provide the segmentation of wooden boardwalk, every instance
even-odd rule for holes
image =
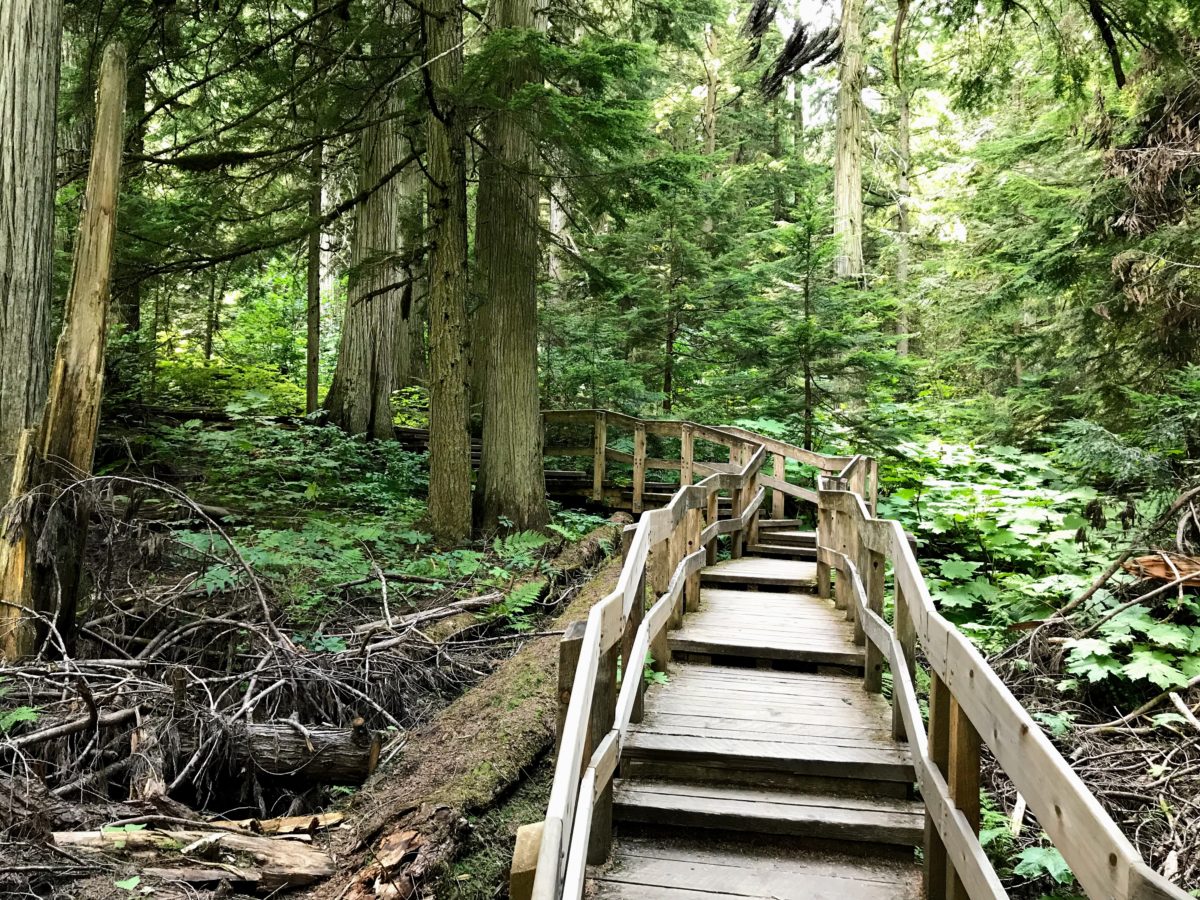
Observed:
[[[680,627],[667,633],[673,662],[668,681],[647,691],[642,721],[630,728],[614,790],[615,842],[611,862],[591,870],[595,897],[701,900],[708,898],[903,898],[920,896],[920,869],[913,852],[922,839],[925,807],[909,797],[915,776],[908,746],[893,739],[890,707],[882,697],[862,690],[864,654],[844,613],[814,594],[815,563],[748,556],[703,568],[699,609],[687,613]]]
[[[740,427],[639,419],[602,409],[545,412],[547,461],[590,460],[590,472],[547,469],[548,490],[641,515],[623,534],[624,564],[613,590],[567,631],[560,646],[558,750],[544,821],[521,826],[514,851],[510,894],[516,900],[780,898],[784,900],[1003,900],[1009,895],[980,842],[982,752],[1009,780],[1076,878],[1075,890],[1093,900],[1187,900],[1184,890],[1150,867],[973,644],[942,616],[924,580],[913,544],[899,522],[876,517],[877,464],[867,457],[822,455]],[[666,678],[648,688],[640,673],[647,658]]]

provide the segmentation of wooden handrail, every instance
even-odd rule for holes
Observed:
[[[1089,897],[1116,900],[1185,900],[1186,894],[1147,866],[1094,797],[972,644],[936,611],[907,535],[898,522],[874,518],[878,466],[867,456],[826,457],[738,428],[714,428],[681,421],[647,421],[599,409],[545,412],[546,421],[594,426],[595,493],[601,493],[605,461],[629,457],[606,448],[611,427],[634,432],[635,508],[643,492],[636,476],[646,471],[645,434],[681,438],[681,483],[666,506],[643,513],[631,532],[616,588],[591,610],[585,626],[563,723],[546,819],[542,825],[532,895],[537,900],[581,897],[588,863],[605,859],[611,844],[612,782],[631,723],[641,720],[642,662],[653,649],[658,667],[670,665],[664,652],[666,631],[698,597],[699,570],[716,559],[717,540],[727,534],[734,557],[755,529],[769,488],[781,510],[783,494],[817,502],[817,591],[847,610],[859,642],[865,644],[864,690],[880,692],[884,664],[892,673],[893,732],[908,741],[926,810],[926,896],[996,900],[1007,896],[978,839],[979,746],[982,740],[1019,790]],[[915,686],[918,644],[928,665],[933,686],[929,732],[925,732]],[[818,468],[816,492],[786,483],[783,459]],[[700,462],[691,457],[696,438],[730,447],[729,463]],[[893,627],[883,617],[886,566],[892,567]],[[732,515],[720,519],[718,497],[729,495]],[[623,654],[620,693],[614,691],[617,652]],[[775,457],[775,476],[762,473],[769,454]],[[642,616],[647,592],[654,602]],[[690,484],[693,474],[706,475],[698,484]]]
[[[841,479],[821,479],[819,498],[818,564],[837,571],[838,596],[849,593],[866,638],[887,660],[893,676],[893,698],[910,744],[919,785],[934,832],[925,850],[927,864],[947,865],[947,897],[994,898],[1007,897],[977,838],[977,786],[970,796],[955,796],[956,766],[972,785],[978,777],[978,740],[982,740],[1023,797],[1089,897],[1134,900],[1138,898],[1185,898],[1189,895],[1149,868],[1094,796],[973,645],[936,610],[904,530],[898,522],[873,518],[861,493],[846,489]],[[912,635],[927,659],[933,681],[948,692],[951,722],[932,715],[929,738],[924,735],[912,677],[913,648],[906,648],[896,632]],[[858,544],[892,562],[894,585],[902,602],[895,604],[895,632],[869,602],[873,579],[882,580],[882,572],[868,575],[844,547]],[[948,761],[936,760],[931,743],[948,743]],[[965,738],[953,730],[955,713],[969,726]]]

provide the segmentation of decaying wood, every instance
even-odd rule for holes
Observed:
[[[454,858],[468,813],[484,808],[519,780],[523,771],[554,743],[557,707],[558,634],[532,640],[477,686],[459,698],[424,729],[410,734],[404,753],[395,769],[379,775],[358,794],[344,826],[344,852],[362,854],[365,867],[353,875],[349,883],[334,879],[317,891],[320,897],[368,898],[373,897],[408,898]],[[585,617],[590,607],[610,590],[620,570],[620,559],[611,560],[599,571],[549,629],[557,631]],[[588,540],[568,551],[575,560],[558,559],[559,570],[588,565],[600,554],[602,545],[618,543],[620,523],[594,532]],[[375,842],[376,835],[387,829],[384,839]]]
[[[55,354],[47,403],[39,427],[21,434],[12,479],[12,496],[17,497],[44,485],[71,483],[91,470],[102,396],[105,342],[120,179],[126,83],[125,51],[117,44],[106,49],[100,73],[93,149],[63,325]],[[89,514],[86,498],[77,493],[68,496],[41,490],[27,502],[12,504],[0,525],[0,596],[7,602],[0,610],[0,649],[6,659],[20,659],[34,652],[40,633],[55,625],[59,643],[69,644],[73,633],[77,587]]]
[[[250,819],[210,821],[207,826],[219,829],[256,834],[273,835],[310,833],[334,827],[344,820],[346,814],[339,812],[332,812],[313,815],[288,816],[270,819]]]
[[[307,725],[286,721],[266,723],[237,724],[231,730],[229,743],[235,762],[252,765],[258,774],[272,777],[297,779],[307,783],[342,784],[360,784],[376,769],[382,744],[380,735],[359,723],[350,728]],[[181,746],[185,759],[197,749],[196,737],[184,734]]]
[[[1139,577],[1168,582],[1173,582],[1190,587],[1200,586],[1200,559],[1163,551],[1157,553],[1134,558],[1123,563],[1123,569]]]
[[[167,863],[179,860],[188,864],[180,867],[159,865],[147,872],[168,880],[204,882],[227,881],[252,885],[257,892],[266,893],[311,884],[334,873],[333,861],[325,851],[298,840],[273,838],[224,830],[212,831],[112,830],[53,833],[53,841],[59,847],[95,853],[111,853]],[[207,860],[209,864],[198,868],[196,860]]]

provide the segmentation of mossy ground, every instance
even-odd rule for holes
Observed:
[[[509,871],[517,830],[522,825],[541,820],[544,816],[552,780],[553,766],[551,758],[547,756],[541,759],[516,788],[504,801],[481,815],[469,817],[470,830],[459,858],[435,889],[435,895],[441,900],[490,900],[507,897]]]

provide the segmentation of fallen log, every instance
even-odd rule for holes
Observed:
[[[207,882],[227,881],[252,885],[257,892],[266,893],[308,885],[332,874],[334,870],[332,859],[326,852],[299,840],[274,838],[228,831],[174,831],[113,829],[100,831],[54,832],[52,836],[56,846],[97,853],[110,853],[164,862],[184,862],[183,866],[160,865],[147,872],[167,880]],[[195,865],[197,858],[209,863],[201,867]]]
[[[344,813],[333,812],[310,815],[288,816],[271,819],[214,820],[207,823],[212,827],[224,830],[267,835],[311,833],[333,827],[342,822],[345,817]]]
[[[382,742],[381,736],[367,728],[360,720],[350,728],[298,724],[292,721],[265,723],[237,724],[230,729],[228,744],[236,764],[252,767],[257,774],[274,778],[298,779],[313,784],[360,784],[374,772],[378,763]],[[185,732],[180,739],[181,758],[187,760],[198,747],[197,734]]]
[[[337,837],[340,858],[346,856],[359,867],[346,878],[334,879],[318,887],[310,896],[324,898],[409,900],[443,870],[456,855],[468,815],[487,808],[506,791],[553,745],[558,699],[557,685],[558,639],[552,636],[533,639],[480,683],[441,712],[429,725],[408,735],[404,753],[397,764],[367,783],[355,798]],[[562,630],[568,623],[585,618],[592,605],[610,591],[620,573],[621,561],[613,558],[595,574],[548,630]],[[562,553],[554,564],[559,571],[579,571],[602,557],[604,549],[619,545],[620,523],[597,529],[588,539]]]

